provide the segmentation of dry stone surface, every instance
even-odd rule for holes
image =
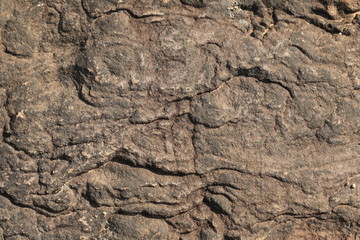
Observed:
[[[0,240],[105,239],[111,240],[146,239],[173,240],[195,240],[360,239],[360,0],[316,0],[312,1],[254,0],[0,0]]]

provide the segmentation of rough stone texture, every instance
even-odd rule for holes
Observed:
[[[293,1],[277,0],[63,0],[0,0],[0,240],[97,239],[242,239],[360,239],[360,0]]]

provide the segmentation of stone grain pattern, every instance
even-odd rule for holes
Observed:
[[[204,240],[239,239],[360,239],[360,2],[356,0],[288,1],[280,0],[47,0],[0,0],[0,240],[103,239],[200,239]]]

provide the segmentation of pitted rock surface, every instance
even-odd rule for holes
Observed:
[[[300,1],[266,0],[98,0],[1,0],[0,8],[0,240],[25,239],[37,240],[66,239],[161,239],[357,239],[360,235],[360,3],[355,0]]]

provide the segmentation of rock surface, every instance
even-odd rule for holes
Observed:
[[[301,1],[269,0],[80,0],[0,0],[0,239],[8,240],[23,239],[204,239],[357,239],[360,234],[360,2],[356,0]]]

